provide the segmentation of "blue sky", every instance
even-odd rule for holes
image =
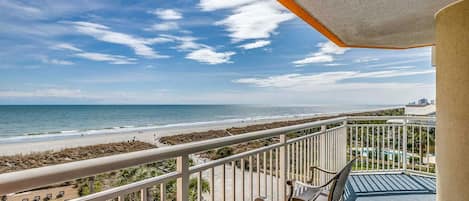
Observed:
[[[421,97],[435,98],[435,74],[431,62],[431,48],[401,50],[351,49],[339,48],[297,17],[286,10],[274,0],[233,0],[229,1],[211,0],[192,1],[188,0],[162,1],[62,1],[58,0],[18,1],[0,0],[0,104],[187,104],[229,104],[233,103],[252,104],[308,105],[327,104],[404,104]]]

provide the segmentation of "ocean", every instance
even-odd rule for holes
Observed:
[[[342,106],[278,106],[256,105],[2,105],[0,109],[0,142],[13,140],[18,141],[25,139],[46,136],[86,135],[152,128],[153,129],[161,127],[191,125],[229,122],[279,118],[309,116],[317,114],[348,112],[393,107],[388,105]]]

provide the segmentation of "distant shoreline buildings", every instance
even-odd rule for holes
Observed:
[[[430,100],[430,101],[426,98],[422,98],[417,101],[411,102],[409,104],[405,105],[405,115],[414,116],[412,115],[418,116],[422,116],[435,115],[436,113],[436,111],[435,100]]]

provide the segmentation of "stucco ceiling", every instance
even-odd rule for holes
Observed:
[[[434,42],[434,13],[456,0],[278,0],[284,5],[293,12],[334,42],[340,46],[355,47],[394,48],[406,48],[432,45]]]

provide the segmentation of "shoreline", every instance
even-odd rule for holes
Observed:
[[[36,141],[30,141],[26,142],[22,141],[5,141],[0,140],[0,156],[6,156],[20,154],[25,154],[48,151],[59,151],[63,149],[68,148],[110,143],[131,141],[134,140],[155,144],[159,143],[159,139],[166,136],[186,134],[197,132],[201,132],[213,130],[224,130],[235,127],[245,127],[260,124],[298,120],[312,118],[327,117],[366,112],[373,112],[400,108],[402,107],[393,107],[391,108],[383,108],[360,111],[342,112],[322,114],[300,115],[293,115],[289,117],[270,118],[247,120],[242,120],[230,122],[225,122],[221,121],[215,122],[210,122],[203,124],[188,124],[180,126],[168,126],[164,127],[140,129],[124,132],[110,132],[99,134],[88,135],[68,136],[64,138],[59,138]]]

